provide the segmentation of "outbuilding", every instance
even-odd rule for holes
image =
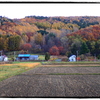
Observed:
[[[30,56],[30,54],[19,54],[18,56],[18,60],[29,60]]]
[[[30,58],[28,59],[33,60],[38,60],[39,56],[37,55],[30,55]]]
[[[73,55],[69,57],[69,61],[71,62],[75,62],[76,60],[76,55]]]
[[[39,56],[37,55],[24,54],[19,54],[17,60],[38,60]]]

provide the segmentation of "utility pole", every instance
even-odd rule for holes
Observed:
[[[14,52],[14,62],[15,60],[15,50]]]
[[[96,62],[96,53],[94,56]]]
[[[77,55],[76,60],[79,61],[77,60],[78,54],[78,50],[76,51]]]
[[[2,55],[2,49],[0,52],[1,52],[1,57]]]

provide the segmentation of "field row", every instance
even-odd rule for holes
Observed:
[[[55,67],[60,67],[59,70],[60,68],[59,72],[57,72],[56,75],[58,73],[58,75],[60,74],[64,74],[65,76],[65,72],[62,72],[61,68],[63,67],[67,68],[65,67],[68,67],[66,71],[67,74],[67,72],[70,68],[75,67],[76,69],[77,71],[75,73],[74,71],[75,74],[78,74],[78,72],[77,72],[79,69],[81,71],[79,71],[81,74],[85,74],[80,72],[85,68],[82,67],[88,67],[86,68],[91,67],[93,67],[93,71],[95,68],[95,70],[100,71],[100,62],[72,62],[74,63],[70,62],[65,62],[61,63],[55,62],[14,62],[11,64],[1,64],[0,67],[0,81],[1,81],[9,77],[17,75],[32,69],[38,66],[40,66],[39,68],[41,73],[41,71],[45,72],[43,71],[47,72],[49,71],[48,75],[49,74],[56,74],[54,73],[53,72],[55,69]],[[88,73],[88,70],[87,73],[88,74],[94,73],[96,75],[95,73],[99,74],[99,72],[94,72]],[[51,71],[50,67],[54,67],[53,68]],[[40,73],[36,72],[38,73],[34,73],[37,74],[42,74]],[[72,72],[68,72],[71,74],[72,73],[72,74],[74,73]],[[86,73],[86,69],[84,72]],[[98,69],[99,67],[99,70]],[[35,72],[35,69],[34,70]]]
[[[100,67],[46,67],[40,66],[25,72],[19,75],[17,75],[13,77],[7,79],[1,82],[0,83],[0,97],[79,97],[100,97],[100,75],[99,70],[100,72]],[[93,74],[96,73],[98,74]]]

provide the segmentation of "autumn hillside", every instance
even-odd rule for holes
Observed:
[[[11,19],[4,17],[0,16],[0,50],[2,50],[5,52],[14,51],[18,51],[22,52],[26,51],[30,53],[40,53],[44,54],[44,53],[48,52],[52,55],[66,55],[68,56],[72,54],[76,54],[76,51],[78,51],[79,55],[87,55],[85,54],[96,55],[99,59],[100,53],[100,17],[93,16],[89,16],[63,17],[53,17],[35,16],[26,16],[25,18],[21,19]]]

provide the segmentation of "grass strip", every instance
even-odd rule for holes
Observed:
[[[71,65],[69,64],[73,65],[76,64],[74,65],[83,64],[81,65],[88,64],[86,65],[91,64],[100,64],[100,62],[57,62],[51,61],[53,62],[49,61],[47,62],[42,62],[43,65],[55,65],[53,64],[58,65],[67,65],[67,64]]]
[[[26,62],[14,61],[16,62],[12,62],[12,64],[18,64],[22,63],[25,64],[30,63],[28,64],[33,63],[41,63],[36,61],[35,62],[31,61],[30,62]]]
[[[18,75],[22,73],[32,69],[35,68],[41,64],[35,63],[37,64],[33,63],[35,64],[30,65],[32,64],[17,64],[19,65],[10,64],[9,66],[5,65],[4,67],[4,65],[0,66],[0,81],[4,80],[12,76]]]
[[[97,66],[83,66],[79,65],[81,66],[77,66],[71,65],[73,66],[67,65],[69,66],[65,65],[59,65],[57,66],[53,65],[51,66],[47,65],[49,66],[42,65],[42,67],[100,67],[99,65]]]
[[[100,75],[100,73],[48,73],[50,74],[46,74],[49,75]]]
[[[35,75],[100,75],[100,73],[39,73],[35,74],[31,74],[30,76]],[[23,75],[24,75],[24,74],[23,73]]]

